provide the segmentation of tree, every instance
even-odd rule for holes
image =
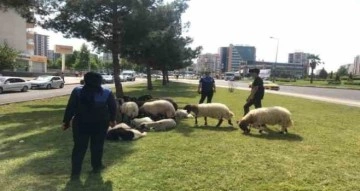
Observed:
[[[15,61],[18,56],[19,52],[16,50],[8,46],[9,45],[5,42],[2,44],[0,44],[0,71],[4,70],[5,69],[10,69],[14,68],[16,62]]]
[[[348,71],[346,67],[344,66],[342,66],[338,69],[337,74],[340,76],[347,76],[348,75]]]
[[[327,71],[323,68],[322,68],[319,74],[319,78],[322,79],[326,79],[328,75]]]
[[[349,74],[348,81],[353,81],[353,75],[351,71]]]
[[[90,55],[90,60],[91,70],[96,70],[101,69],[101,63],[97,55]]]
[[[187,46],[192,42],[192,39],[188,37],[182,37],[182,29],[181,16],[185,11],[187,7],[186,0],[179,0],[160,6],[148,16],[141,20],[137,20],[137,22],[146,22],[144,23],[140,23],[130,22],[134,25],[128,27],[147,26],[146,28],[142,28],[141,32],[149,34],[141,38],[136,38],[136,34],[131,34],[130,38],[136,39],[140,42],[133,41],[132,43],[125,43],[126,45],[123,54],[128,56],[128,59],[146,67],[148,89],[152,90],[151,73],[151,69],[160,70],[163,72],[163,85],[166,85],[168,81],[168,70],[183,68],[191,64],[191,60],[196,57],[201,48],[199,46],[197,49],[193,50]]]
[[[333,77],[333,71],[331,71],[330,76],[329,78],[332,79]]]
[[[90,52],[85,44],[82,44],[80,51],[78,54],[75,65],[75,69],[78,70],[83,70],[90,69]]]
[[[95,47],[105,52],[111,52],[113,57],[113,71],[117,97],[123,97],[123,90],[119,75],[120,71],[119,59],[119,55],[123,47],[122,46],[125,34],[131,33],[137,31],[130,31],[125,27],[129,21],[134,20],[137,16],[146,14],[156,8],[158,0],[144,0],[140,1],[136,0],[100,0],[72,1],[60,1],[54,4],[51,8],[55,10],[54,14],[44,20],[41,24],[43,28],[52,29],[56,31],[61,32],[67,37],[73,37],[86,39],[87,41],[92,42]],[[137,26],[141,28],[143,26]]]
[[[67,54],[65,58],[65,64],[67,68],[69,68],[73,69],[75,67],[76,61],[79,55],[79,51],[75,50],[72,54]]]
[[[317,65],[322,64],[324,63],[320,61],[322,60],[319,57],[319,55],[314,55],[312,54],[308,56],[308,58],[311,70],[311,74],[310,83],[313,83],[314,71]]]

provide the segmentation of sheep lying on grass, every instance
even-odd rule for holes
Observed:
[[[136,118],[132,120],[131,121],[131,125],[135,128],[139,128],[142,123],[149,122],[155,122],[149,117],[144,117],[142,118]]]
[[[164,131],[169,130],[175,128],[176,124],[175,120],[171,119],[163,119],[158,121],[152,122],[146,122],[141,124],[140,129],[146,131],[154,130],[155,131]]]
[[[264,129],[265,131],[264,125],[280,125],[281,129],[280,133],[288,133],[287,128],[291,127],[293,125],[293,121],[291,119],[291,114],[286,108],[275,106],[277,107],[260,108],[252,110],[246,115],[238,122],[239,127],[245,132],[243,133],[249,133],[250,131],[249,125],[251,125],[256,128],[260,128],[260,134]]]
[[[223,120],[223,119],[227,119],[229,124],[232,125],[231,119],[234,115],[234,113],[230,111],[228,107],[226,105],[219,103],[203,103],[205,104],[187,105],[184,108],[188,113],[192,112],[196,115],[194,115],[195,119],[195,125],[199,124],[198,123],[197,118],[200,117],[204,117],[205,121],[205,125],[207,125],[207,117],[208,117],[220,120],[216,126],[217,127],[218,127],[222,124]]]
[[[124,123],[121,123],[112,128],[109,128],[107,132],[106,139],[109,140],[113,140],[113,141],[121,139],[122,140],[126,141],[135,140],[140,138],[146,136],[147,133],[145,132],[140,132],[139,130],[133,129]]]
[[[183,109],[178,109],[177,111],[176,109],[175,116],[175,117],[177,121],[183,119],[189,118],[193,118],[193,115],[186,112],[188,111]]]

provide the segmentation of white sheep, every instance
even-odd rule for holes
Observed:
[[[174,128],[176,125],[176,123],[174,119],[163,119],[158,121],[152,122],[148,122],[142,123],[141,127],[139,127],[143,130],[148,130],[161,131],[165,131]]]
[[[139,109],[136,103],[134,102],[126,102],[121,105],[121,111],[122,117],[124,117],[125,114],[127,116],[131,119],[137,117],[139,113]],[[123,121],[124,118],[123,118],[122,118]]]
[[[188,113],[187,112],[186,110],[182,109],[178,109],[177,111],[176,109],[175,116],[176,120],[179,120],[189,118],[193,118],[193,115]]]
[[[149,117],[145,117],[141,118],[136,118],[130,121],[132,122],[130,124],[135,128],[139,128],[142,123],[147,122],[155,122]]]
[[[264,129],[265,131],[265,125],[280,125],[281,127],[281,132],[279,133],[287,133],[287,128],[291,127],[293,125],[293,121],[291,119],[291,113],[285,108],[277,106],[273,107],[263,108],[260,108],[252,110],[241,119],[238,123],[239,127],[246,133],[250,133],[250,129],[247,127],[250,125],[260,129],[260,134]]]
[[[205,121],[205,125],[207,125],[207,117],[208,117],[220,120],[216,126],[217,127],[218,127],[222,124],[223,120],[223,119],[227,119],[229,124],[232,125],[231,119],[234,115],[235,114],[231,111],[229,109],[226,105],[219,103],[202,103],[204,104],[191,105],[187,105],[183,108],[189,113],[192,112],[196,115],[194,115],[195,119],[195,125],[199,124],[197,123],[197,117],[204,117]]]
[[[175,111],[174,107],[169,101],[163,100],[154,100],[156,101],[147,102],[142,105],[139,109],[139,112],[148,116],[150,116],[153,118],[163,117],[168,118],[174,118],[175,116]]]
[[[120,139],[126,141],[134,140],[138,139],[147,135],[147,133],[145,132],[140,132],[139,130],[133,129],[126,124],[124,123],[119,123],[121,124],[117,124],[115,127],[111,128],[108,129],[106,138],[109,140],[118,140]]]

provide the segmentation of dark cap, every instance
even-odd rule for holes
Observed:
[[[252,69],[251,70],[250,68],[249,73],[254,73],[259,74],[260,72],[260,70],[256,68]]]

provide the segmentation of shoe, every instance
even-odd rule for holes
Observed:
[[[73,174],[70,176],[70,180],[73,181],[80,181],[80,174]]]
[[[93,173],[99,173],[105,169],[106,167],[103,165],[101,165],[101,166],[93,169],[92,172]]]

